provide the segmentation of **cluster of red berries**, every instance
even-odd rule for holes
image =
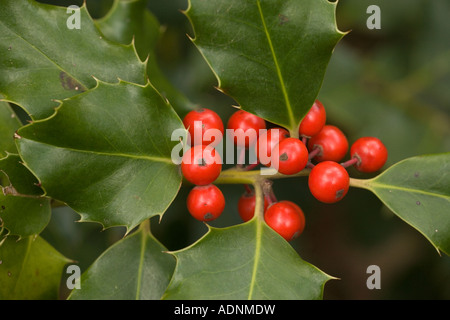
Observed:
[[[355,141],[350,148],[350,160],[340,163],[348,152],[349,144],[345,135],[338,127],[326,124],[326,112],[322,103],[317,99],[299,126],[299,138],[291,137],[287,129],[277,127],[266,130],[266,121],[258,116],[240,109],[231,115],[226,128],[234,131],[234,144],[247,149],[254,148],[259,164],[277,169],[280,174],[293,175],[307,168],[311,169],[308,180],[309,189],[314,197],[323,203],[334,203],[340,200],[346,195],[349,188],[350,179],[346,168],[352,165],[361,172],[373,172],[381,169],[387,159],[387,149],[380,140],[374,137],[364,137]],[[181,170],[185,179],[196,185],[190,192],[187,199],[187,207],[192,216],[201,221],[210,221],[219,217],[225,208],[225,199],[220,189],[213,182],[221,175],[222,163],[220,156],[213,146],[218,143],[215,137],[208,137],[204,133],[211,129],[218,130],[223,136],[224,126],[220,117],[210,109],[203,108],[188,113],[183,120],[184,126],[193,138],[195,132],[202,132],[201,139],[193,139],[189,142],[191,147],[183,156],[181,163]],[[264,218],[269,226],[289,241],[301,234],[305,226],[305,218],[300,206],[290,201],[277,201],[272,190],[265,195]],[[248,185],[238,204],[238,211],[243,221],[252,219],[255,209],[255,194]],[[249,130],[257,133],[253,136],[245,133]],[[195,127],[201,123],[201,127]]]

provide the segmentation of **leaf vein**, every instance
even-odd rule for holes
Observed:
[[[166,163],[170,164],[175,165],[171,159],[171,158],[160,157],[156,156],[144,155],[129,154],[121,153],[116,153],[100,151],[90,150],[83,150],[67,147],[62,147],[50,144],[45,143],[40,141],[36,141],[29,139],[31,141],[54,148],[67,150],[67,151],[83,153],[89,153],[102,156],[120,157],[125,158],[129,158],[137,160],[146,160],[156,162]]]
[[[413,193],[417,193],[436,197],[443,198],[447,200],[450,200],[450,195],[435,193],[423,190],[404,187],[392,185],[390,185],[378,182],[371,182],[369,185],[374,189],[378,188],[383,189],[391,189],[396,190]]]
[[[262,9],[261,5],[260,0],[258,0],[257,3],[260,16],[263,26],[264,31],[268,42],[274,63],[277,74],[285,102],[286,107],[290,121],[290,129],[292,130],[297,126],[295,119],[287,90],[278,60],[272,40],[271,36],[267,27]]]

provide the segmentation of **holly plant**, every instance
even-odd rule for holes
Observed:
[[[374,135],[362,135],[354,140],[348,138],[345,127],[333,122],[329,114],[331,100],[319,98],[325,75],[336,46],[349,33],[338,30],[336,19],[338,3],[325,0],[190,0],[182,12],[190,27],[190,43],[215,77],[217,93],[234,102],[226,106],[204,105],[189,98],[171,82],[158,64],[157,45],[163,30],[145,0],[114,0],[107,13],[100,17],[92,17],[86,5],[66,7],[46,4],[32,0],[1,0],[0,5],[0,184],[0,299],[239,299],[322,299],[328,284],[341,276],[306,261],[296,245],[308,229],[311,214],[305,201],[316,202],[331,210],[357,189],[370,193],[392,213],[419,233],[436,249],[436,255],[450,255],[450,153],[419,154],[388,164],[391,151],[383,139]],[[63,251],[44,236],[61,207],[73,210],[83,225],[100,225],[102,230],[123,230],[123,234],[96,255],[70,288],[63,279],[63,270],[78,266],[70,250]],[[203,234],[183,247],[169,249],[152,231],[170,217],[187,213],[189,222],[206,228]],[[305,192],[290,197],[279,191],[285,183],[303,184]],[[239,218],[225,227],[213,224],[228,214]],[[76,238],[66,233],[66,249],[76,245]],[[162,237],[175,239],[184,233],[174,231]],[[240,195],[234,199],[227,190],[230,186]],[[172,210],[180,201],[186,210]]]

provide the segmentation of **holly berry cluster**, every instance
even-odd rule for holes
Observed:
[[[349,145],[346,135],[337,127],[326,123],[326,112],[322,103],[317,99],[299,125],[298,137],[292,137],[285,128],[275,127],[267,129],[265,120],[244,110],[239,110],[232,114],[228,121],[226,128],[235,131],[233,145],[255,150],[258,162],[243,169],[250,170],[259,165],[275,168],[282,175],[294,175],[305,169],[309,170],[308,184],[311,194],[318,200],[325,203],[334,203],[344,198],[349,189],[350,179],[347,168],[353,166],[358,170],[366,173],[381,170],[387,159],[387,149],[379,139],[374,137],[361,137],[350,146],[350,159],[341,163],[348,151]],[[216,136],[211,137],[206,134],[210,128],[224,136],[224,125],[219,115],[210,109],[203,108],[187,113],[182,122],[192,138],[195,132],[202,132],[201,137],[188,140],[190,147],[182,156],[181,169],[184,178],[194,185],[187,198],[187,209],[193,217],[201,221],[210,221],[220,217],[225,207],[225,199],[223,193],[214,183],[221,173],[222,169],[221,157],[214,147],[219,142]],[[284,200],[278,202],[270,185],[264,191],[264,218],[267,224],[289,242],[301,234],[305,226],[305,217],[301,208],[295,202]],[[244,185],[245,192],[238,201],[238,212],[243,221],[248,221],[253,218],[255,210],[255,193],[249,185]],[[253,130],[257,135],[247,135],[248,130]]]

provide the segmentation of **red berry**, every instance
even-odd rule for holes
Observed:
[[[188,210],[193,217],[198,220],[203,221],[210,221],[218,218],[222,213],[225,207],[225,199],[223,194],[219,188],[212,184],[202,186],[197,186],[192,189],[189,193],[187,200],[187,206]]]
[[[326,122],[326,112],[324,107],[322,103],[318,100],[316,100],[312,107],[303,119],[300,124],[299,128],[299,132],[300,136],[308,137],[309,138],[315,135],[320,132],[320,131],[324,126]]]
[[[341,164],[331,161],[325,161],[314,166],[310,173],[308,181],[309,188],[314,197],[318,200],[325,203],[334,203],[342,199],[348,193],[350,179],[347,171]]]
[[[291,175],[299,172],[304,169],[308,161],[308,151],[304,143],[298,139],[290,137],[282,140],[272,151],[272,156],[271,160],[272,166],[276,169],[281,173],[287,175]]]
[[[387,149],[382,142],[378,138],[372,137],[362,137],[355,141],[351,147],[350,152],[351,159],[355,157],[358,161],[354,166],[361,172],[373,172],[377,171],[382,168],[386,161],[388,156],[388,152]]]
[[[207,145],[209,144],[216,145],[222,140],[214,136],[209,137],[205,137],[205,132],[212,134],[217,133],[217,136],[220,131],[220,137],[223,137],[224,131],[224,127],[223,123],[221,119],[217,113],[209,109],[205,108],[201,108],[199,109],[190,111],[184,118],[183,123],[186,129],[188,130],[190,139],[190,145],[204,144]],[[215,129],[219,131],[214,132],[210,129]]]
[[[319,148],[319,152],[314,158],[317,162],[328,161],[333,161],[338,162],[344,158],[348,150],[348,141],[346,137],[342,131],[335,126],[329,125],[325,125],[320,132],[311,138],[308,142],[308,148],[311,153],[315,148]]]
[[[265,120],[251,113],[247,112],[243,110],[237,110],[229,119],[227,125],[227,129],[233,130],[234,137],[233,141],[235,145],[248,148],[250,146],[256,143],[257,139],[259,135],[259,130],[266,129],[266,125]]]
[[[265,213],[265,220],[268,225],[285,239],[285,240],[290,241],[294,239],[300,235],[303,231],[305,226],[305,218],[303,212],[299,206],[294,203],[290,201],[279,201],[269,206]]]
[[[256,199],[254,192],[248,193],[250,192],[245,192],[240,198],[238,202],[238,211],[241,218],[244,222],[249,221],[254,215]],[[264,213],[266,210],[268,205],[268,201],[266,196],[265,198],[264,205]]]
[[[256,155],[259,162],[264,165],[269,167],[271,162],[270,161],[271,156],[273,148],[280,142],[285,139],[289,137],[289,133],[286,129],[282,128],[271,128],[259,136],[256,146]]]
[[[196,185],[206,185],[211,183],[217,179],[221,172],[222,166],[221,158],[218,152],[212,147],[204,145],[197,145],[187,150],[185,154],[182,156],[181,169],[183,175],[187,180]]]

